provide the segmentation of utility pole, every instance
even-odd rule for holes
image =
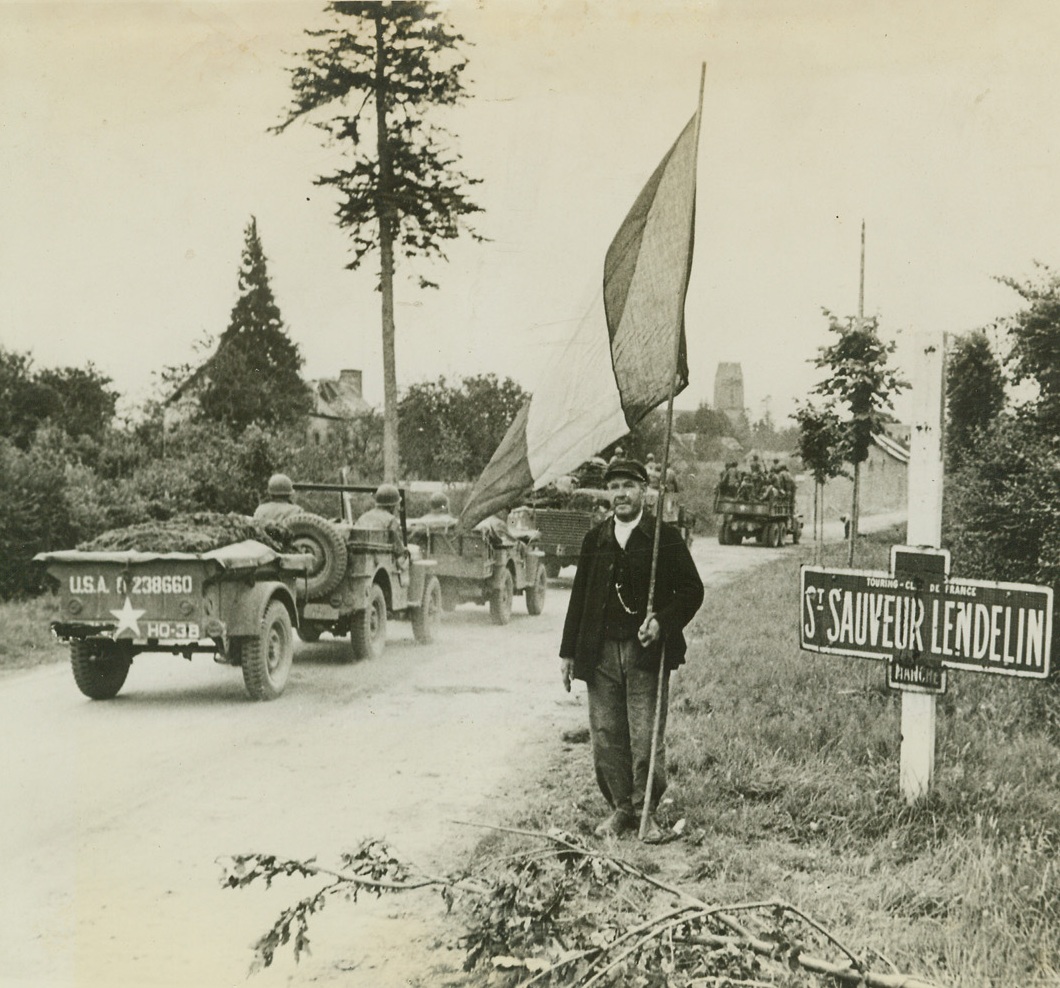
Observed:
[[[848,550],[848,566],[853,567],[854,561],[855,545],[858,534],[859,525],[860,487],[860,463],[854,463],[852,499],[850,516]],[[865,223],[864,218],[861,225],[861,240],[857,329],[860,333],[864,326],[864,292],[865,270]]]

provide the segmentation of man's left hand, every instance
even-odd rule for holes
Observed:
[[[638,630],[638,639],[642,646],[647,646],[658,640],[661,634],[660,626],[657,620],[654,616],[649,616]]]

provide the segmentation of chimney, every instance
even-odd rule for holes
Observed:
[[[341,369],[339,376],[339,384],[355,392],[357,397],[363,397],[362,390],[362,371],[354,369]]]

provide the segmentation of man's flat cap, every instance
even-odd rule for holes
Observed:
[[[613,462],[609,465],[605,473],[604,482],[608,482],[612,478],[621,476],[635,479],[647,485],[649,479],[644,465],[634,459],[621,459]]]

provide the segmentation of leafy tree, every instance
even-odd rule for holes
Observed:
[[[1060,275],[1045,265],[1038,265],[1039,277],[1035,280],[1020,281],[1006,277],[998,280],[1015,291],[1028,303],[1027,307],[1011,317],[999,321],[999,327],[1006,331],[1011,344],[1008,363],[1015,384],[1030,382],[1038,392],[1028,405],[1043,432],[1050,435],[1060,435]]]
[[[995,357],[985,332],[978,330],[971,333],[957,337],[950,353],[947,366],[947,421],[946,449],[948,464],[951,469],[959,466],[964,456],[986,432],[1005,407],[1005,377],[1000,361]]]
[[[821,408],[808,403],[797,405],[794,417],[798,425],[798,452],[803,463],[813,476],[815,484],[814,509],[815,553],[819,561],[823,544],[823,518],[822,501],[825,482],[843,473],[845,435],[840,419],[833,408],[827,407]]]
[[[476,478],[486,466],[527,397],[526,392],[509,377],[501,381],[493,374],[464,377],[457,386],[448,384],[444,375],[436,380],[415,384],[406,389],[399,406],[400,432],[406,472],[412,477],[440,480],[468,480]]]
[[[289,338],[270,286],[265,257],[255,220],[253,216],[247,226],[238,283],[238,297],[216,351],[203,366],[204,381],[199,400],[202,417],[240,432],[252,423],[275,425],[287,423],[306,415],[312,409],[312,397],[300,374],[303,359],[296,344]]]
[[[841,321],[828,310],[823,310],[829,322],[829,330],[838,337],[832,345],[820,348],[814,366],[830,371],[829,376],[815,387],[813,392],[839,402],[845,414],[843,425],[845,436],[844,448],[847,461],[854,467],[848,564],[853,565],[854,546],[858,530],[860,487],[860,466],[866,459],[874,436],[883,432],[892,404],[892,396],[909,385],[888,366],[888,359],[895,349],[894,343],[885,343],[880,339],[877,318],[860,319],[851,316]]]
[[[395,255],[445,259],[443,246],[466,229],[475,239],[482,239],[466,226],[466,217],[481,210],[469,197],[466,190],[477,182],[459,170],[459,158],[447,148],[449,134],[424,118],[430,108],[456,105],[465,95],[462,77],[467,61],[459,52],[465,39],[447,26],[439,10],[426,2],[334,2],[327,5],[334,25],[306,33],[317,41],[292,71],[293,103],[275,132],[282,132],[293,122],[306,117],[327,133],[331,141],[346,148],[350,156],[345,166],[317,178],[316,184],[334,189],[338,197],[336,215],[339,225],[350,232],[352,255],[347,267],[355,270],[376,249],[379,254],[384,376],[384,477],[393,481],[399,466],[398,401],[395,354],[394,287]],[[364,125],[364,115],[374,116],[374,127]],[[420,287],[438,287],[421,276]]]
[[[734,435],[735,431],[727,415],[722,412],[714,410],[705,402],[701,402],[694,412],[675,412],[675,431],[682,433],[696,433],[701,436],[711,438]]]
[[[40,371],[35,378],[38,384],[51,390],[56,395],[54,408],[50,415],[53,422],[73,438],[86,436],[99,441],[113,421],[118,394],[108,386],[113,381],[89,363],[85,368],[69,367]]]
[[[32,369],[32,361],[28,354],[17,353],[0,348],[0,437],[8,439],[20,449],[28,449],[38,425],[58,410],[58,397],[52,389],[40,383]]]

